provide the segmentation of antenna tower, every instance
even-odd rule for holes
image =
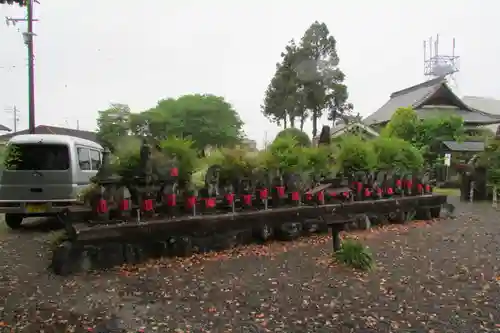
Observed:
[[[453,38],[452,50],[451,55],[444,55],[439,53],[439,33],[434,41],[431,36],[428,41],[424,40],[423,42],[424,54],[424,75],[428,80],[438,77],[449,77],[453,80],[455,80],[453,76],[455,73],[459,72],[459,61],[460,57],[455,55],[455,38]]]

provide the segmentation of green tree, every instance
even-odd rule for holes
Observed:
[[[500,138],[494,136],[487,142],[485,150],[478,155],[478,159],[477,164],[488,169],[487,175],[487,179],[488,183],[496,187],[500,187]]]
[[[25,6],[26,6],[26,0],[0,0],[0,4],[14,5]]]
[[[352,115],[354,107],[352,103],[347,102],[348,96],[347,86],[343,84],[337,84],[335,89],[331,90],[331,96],[328,96],[326,106],[328,110],[328,118],[332,123],[333,127],[338,118],[342,118],[346,122],[354,117]]]
[[[239,143],[243,136],[242,129],[243,123],[231,104],[222,97],[211,95],[203,95],[195,94],[180,97],[176,99],[171,98],[159,101],[156,107],[131,117],[131,129],[136,134],[147,134],[158,140],[163,140],[172,136],[180,138],[190,138],[193,142],[193,146],[199,150],[203,150],[208,146],[230,146]]]
[[[338,106],[345,103],[347,98],[345,86],[342,84],[345,77],[344,73],[338,68],[339,59],[336,48],[336,40],[330,33],[326,24],[315,21],[306,31],[301,40],[297,53],[296,69],[299,79],[302,83],[303,89],[305,96],[306,106],[311,110],[311,114],[313,125],[313,137],[317,137],[318,126],[317,122],[326,107],[335,105],[335,98],[337,98]]]
[[[406,108],[398,108],[391,118],[389,122],[386,126],[382,131],[382,136],[389,137],[394,137],[399,138],[412,143],[415,141],[418,123],[418,117],[415,111],[410,107]]]
[[[270,120],[279,124],[283,123],[285,129],[289,124],[294,129],[297,117],[300,121],[300,127],[302,131],[307,115],[307,111],[305,107],[305,101],[302,87],[297,77],[297,73],[294,66],[296,61],[298,49],[294,40],[291,40],[287,46],[285,51],[282,55],[282,61],[276,65],[276,71],[265,93],[264,104],[261,108],[263,114]]]
[[[382,136],[392,138],[399,138],[409,142],[423,153],[425,161],[430,165],[434,164],[438,161],[439,149],[442,141],[447,140],[463,140],[465,131],[462,117],[451,115],[441,115],[437,114],[436,116],[423,119],[419,119],[417,113],[411,108],[401,108],[398,109],[382,132]]]
[[[98,112],[97,127],[98,125],[97,134],[98,140],[113,152],[118,140],[128,135],[130,131],[130,122],[131,111],[128,105],[116,103],[111,105],[108,109]]]
[[[461,117],[452,115],[440,115],[438,114],[434,117],[430,117],[423,119],[419,119],[417,113],[411,108],[399,108],[391,118],[389,122],[382,132],[382,135],[386,137],[396,137],[412,143],[416,147],[420,149],[427,147],[434,147],[439,142],[446,140],[461,140],[465,132],[463,120]]]

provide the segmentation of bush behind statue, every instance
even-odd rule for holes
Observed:
[[[240,176],[249,177],[260,172],[275,174],[294,173],[307,180],[316,175],[327,175],[338,172],[346,172],[388,170],[396,169],[401,172],[410,172],[420,170],[423,165],[423,158],[421,152],[409,143],[400,139],[382,137],[368,141],[356,135],[347,135],[334,143],[317,147],[305,146],[299,142],[298,137],[287,133],[278,136],[266,151],[250,151],[240,147],[232,148],[222,148],[214,150],[204,157],[200,156],[195,148],[196,144],[191,140],[172,137],[158,142],[153,142],[152,160],[157,166],[168,165],[169,161],[175,161],[179,170],[180,183],[191,186],[194,190],[204,186],[205,175],[209,167],[213,165],[219,165],[221,177],[228,179]],[[126,178],[132,177],[136,174],[140,164],[140,148],[141,140],[136,137],[129,137],[117,145],[112,159],[115,172]]]

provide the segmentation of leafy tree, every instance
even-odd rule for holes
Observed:
[[[116,103],[111,105],[110,108],[98,112],[98,116],[97,123],[98,127],[97,132],[97,138],[101,143],[112,151],[113,151],[118,140],[128,135],[130,131],[130,118],[131,112],[128,105]]]
[[[495,137],[495,132],[493,131],[489,128],[475,128],[471,129],[467,129],[464,136],[464,140],[467,141],[480,141],[487,142],[491,140]]]
[[[266,91],[265,95],[264,104],[261,108],[264,115],[269,119],[278,123],[283,122],[285,128],[288,128],[288,121],[293,129],[296,123],[296,119],[300,118],[300,128],[302,131],[307,115],[307,111],[305,107],[303,90],[298,79],[294,66],[296,61],[298,49],[293,39],[286,47],[286,51],[282,55],[282,61],[276,65],[276,71]]]
[[[0,0],[0,4],[14,5],[15,4],[21,6],[26,6],[27,4],[26,5],[27,0]]]
[[[283,121],[284,129],[288,128],[288,123],[286,110],[282,104],[281,105],[283,98],[281,94],[282,78],[279,74],[279,69],[277,69],[274,77],[266,90],[264,99],[264,103],[261,107],[261,110],[264,116],[273,122],[276,122],[279,126]]]
[[[496,187],[500,187],[500,139],[497,137],[492,137],[487,143],[485,150],[479,154],[477,164],[488,169],[487,176],[488,183]]]
[[[212,95],[202,95],[197,94],[183,96],[176,99],[171,98],[159,101],[156,107],[133,116],[131,122],[132,131],[137,134],[146,134],[158,140],[163,140],[171,136],[182,138],[189,138],[193,141],[193,145],[197,150],[202,150],[209,146],[230,146],[238,143],[242,138],[242,122],[238,114],[224,98]]]
[[[311,146],[311,140],[308,135],[304,132],[298,129],[294,128],[290,128],[282,130],[278,133],[275,140],[282,137],[290,136],[294,138],[300,146],[307,147]]]
[[[444,140],[462,140],[464,136],[464,127],[463,118],[456,116],[439,116],[435,117],[432,117],[421,120],[417,125],[416,137],[414,141],[416,146],[420,148],[423,147],[432,147]]]
[[[289,121],[291,126],[295,128],[295,119],[300,118],[300,129],[302,130],[306,119],[311,115],[313,123],[313,138],[318,134],[318,120],[325,109],[329,109],[330,118],[333,122],[337,116],[352,111],[352,104],[347,102],[347,88],[343,83],[345,76],[338,66],[339,59],[336,50],[336,39],[330,35],[327,25],[316,21],[307,29],[298,45],[293,40],[287,45],[286,50],[282,55],[282,62],[277,65],[276,72],[266,91],[264,103],[262,110],[263,114],[271,120],[279,123],[283,122],[286,129]]]
[[[352,103],[347,102],[348,96],[347,86],[343,84],[337,84],[336,88],[332,92],[331,98],[327,98],[328,120],[332,121],[332,125],[335,126],[335,122],[339,117],[343,119],[346,123],[352,118],[352,114],[354,107]]]
[[[382,136],[399,138],[413,143],[416,137],[417,128],[418,124],[418,117],[415,111],[410,107],[406,108],[398,108],[391,118],[389,122],[386,127],[382,131]]]
[[[330,33],[326,24],[315,21],[306,31],[301,41],[297,54],[296,70],[298,74],[299,79],[302,83],[304,91],[306,105],[311,111],[313,126],[313,137],[317,137],[318,126],[317,121],[321,116],[324,109],[329,106],[333,107],[337,102],[337,108],[344,104],[347,98],[345,86],[342,84],[345,77],[344,73],[338,68],[339,58],[336,49],[336,40]],[[340,107],[337,111],[341,111]]]
[[[425,161],[429,164],[435,164],[438,160],[438,152],[441,142],[445,140],[462,140],[465,132],[462,118],[454,115],[450,115],[431,117],[423,119],[419,119],[415,111],[411,108],[402,108],[398,109],[382,132],[382,137],[399,138],[409,142],[423,152]]]

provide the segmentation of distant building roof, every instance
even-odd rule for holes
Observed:
[[[495,99],[491,98],[475,96],[464,96],[462,99],[467,105],[475,109],[479,110],[495,115],[500,115],[500,100]]]
[[[378,137],[379,135],[380,134],[368,126],[359,122],[353,122],[355,123],[344,124],[340,124],[335,127],[331,129],[331,137],[336,137],[340,136],[353,129],[359,129],[373,136],[374,137]]]
[[[480,142],[468,141],[464,142],[448,141],[442,141],[443,145],[448,149],[453,152],[480,152],[484,151],[485,147],[485,146],[484,142]]]
[[[473,108],[495,115],[500,115],[500,100],[495,99],[486,97],[472,96],[466,96],[461,99],[466,103],[466,104]],[[485,126],[494,132],[496,132],[498,125],[489,125]]]
[[[97,137],[95,132],[72,129],[53,126],[40,125],[35,128],[36,134],[52,134],[73,136],[76,137],[92,141],[97,142]],[[29,130],[24,130],[13,133],[5,134],[0,136],[0,141],[7,141],[11,138],[17,135],[24,134],[29,134]]]
[[[426,117],[435,115],[437,109],[440,112],[448,112],[463,117],[465,123],[484,125],[500,123],[500,115],[490,114],[481,109],[470,106],[458,97],[449,87],[444,77],[439,77],[393,93],[392,93],[389,100],[380,108],[375,112],[363,120],[364,124],[371,125],[382,124],[387,123],[398,108],[405,107],[411,107],[415,109],[420,117]],[[429,106],[429,108],[424,107]]]
[[[0,131],[6,131],[10,132],[11,130],[11,129],[5,126],[0,124]]]

